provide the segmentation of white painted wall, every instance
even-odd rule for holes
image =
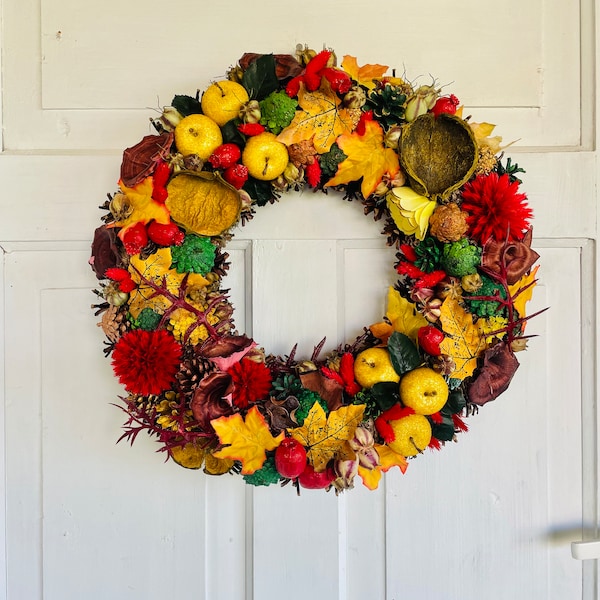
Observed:
[[[2,133],[0,216],[4,378],[2,412],[4,430],[1,523],[5,544],[0,544],[0,600],[194,599],[222,600],[321,599],[511,600],[597,598],[596,562],[577,562],[570,557],[570,541],[594,536],[597,525],[596,389],[597,137],[594,121],[596,20],[593,0],[505,2],[474,0],[415,2],[326,2],[305,6],[290,2],[229,0],[213,5],[183,0],[150,6],[138,0],[87,5],[69,0],[2,0]],[[357,489],[342,497],[307,491],[299,498],[288,488],[250,489],[235,477],[210,478],[164,463],[151,440],[139,439],[133,448],[116,444],[124,414],[110,404],[122,393],[101,353],[102,335],[89,308],[95,279],[87,265],[90,240],[105,194],[115,189],[121,151],[149,132],[150,107],[168,104],[173,93],[192,93],[223,73],[245,51],[288,52],[305,42],[317,48],[324,43],[363,62],[381,62],[428,83],[430,73],[463,99],[474,119],[492,121],[506,141],[518,140],[509,152],[527,171],[524,185],[535,213],[535,234],[542,258],[541,279],[533,302],[552,309],[529,325],[537,334],[509,391],[470,420],[471,432],[439,453],[418,458],[405,475],[390,473],[375,494]],[[335,196],[291,195],[260,213],[229,247],[235,264],[230,275],[238,324],[272,352],[285,353],[297,340],[305,352],[326,333],[332,346],[382,315],[391,259],[375,224]]]

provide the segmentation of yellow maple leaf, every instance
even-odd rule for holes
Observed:
[[[359,68],[356,57],[345,55],[343,58],[341,65],[342,69],[355,81],[360,85],[369,89],[373,89],[376,85],[376,80],[382,77],[388,69],[388,66],[385,66],[377,64],[367,64]]]
[[[319,403],[315,401],[301,427],[288,430],[290,434],[306,448],[308,457],[315,470],[321,473],[326,467],[328,462],[337,455],[339,451],[343,449],[345,442],[353,437],[357,426],[362,422],[365,405],[349,405],[333,411],[327,416]]]
[[[387,321],[383,321],[370,326],[370,329],[374,336],[386,343],[390,335],[395,331],[405,334],[414,341],[417,341],[418,329],[429,324],[427,320],[417,311],[415,304],[402,297],[399,292],[390,286],[388,292],[386,316]]]
[[[495,155],[502,149],[509,146],[501,146],[502,138],[501,136],[495,136],[491,137],[491,135],[496,126],[492,124],[484,122],[480,123],[469,122],[469,125],[475,136],[478,147],[488,147]]]
[[[161,248],[147,258],[142,260],[137,254],[130,257],[129,271],[132,279],[138,286],[130,293],[129,302],[129,309],[134,320],[144,308],[150,308],[161,315],[172,303],[168,297],[157,293],[151,282],[175,296],[179,296],[179,290],[186,274],[170,268],[172,261],[171,249],[167,248]],[[190,273],[186,282],[188,287],[194,286],[203,287],[209,283],[201,274]]]
[[[266,459],[266,451],[275,449],[281,442],[285,435],[282,431],[277,437],[273,437],[264,418],[257,408],[254,406],[247,412],[245,421],[239,413],[226,417],[222,417],[212,420],[211,424],[215,430],[221,443],[226,446],[212,454],[216,458],[237,460],[242,463],[242,474],[248,475],[253,473],[262,467]]]
[[[405,457],[391,450],[389,446],[376,444],[374,447],[378,454],[380,459],[380,463],[375,469],[368,469],[359,465],[358,473],[366,487],[371,490],[377,489],[383,472],[385,472],[397,465],[404,474],[408,467],[408,463]]]
[[[119,186],[128,199],[133,210],[127,218],[114,223],[114,226],[122,227],[118,234],[119,238],[123,238],[128,229],[140,222],[146,224],[153,220],[161,224],[170,224],[170,215],[168,210],[164,203],[158,202],[152,199],[153,187],[153,177],[148,177],[132,188],[128,188],[120,181]]]
[[[348,157],[339,164],[335,177],[327,182],[325,186],[334,186],[358,181],[362,176],[361,191],[365,199],[372,194],[382,180],[383,176],[387,173],[392,179],[399,171],[399,163],[398,156],[393,149],[384,147],[384,130],[376,120],[366,120],[364,134],[360,136],[357,132],[341,135],[337,140],[337,144]]]
[[[509,293],[513,300],[513,306],[517,311],[520,318],[524,318],[526,315],[526,303],[532,298],[533,290],[536,285],[536,275],[539,268],[538,264],[529,274],[525,275],[518,281],[509,287]],[[522,292],[518,291],[529,285],[532,284]]]
[[[444,301],[441,307],[440,321],[446,337],[440,344],[441,353],[451,356],[457,366],[451,377],[462,380],[471,375],[477,366],[477,359],[487,347],[485,335],[473,321],[471,314],[461,307],[457,300],[449,296]]]
[[[341,100],[332,89],[327,79],[323,78],[320,88],[311,92],[301,82],[298,97],[298,102],[301,110],[297,110],[292,121],[277,137],[278,141],[288,145],[311,139],[315,148],[319,154],[328,152],[340,134],[352,132],[357,122],[356,114],[344,108],[340,108]]]

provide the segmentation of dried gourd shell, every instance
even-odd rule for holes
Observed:
[[[461,186],[471,177],[477,165],[478,156],[477,145],[474,134],[468,124],[459,117],[447,114],[435,115],[428,112],[403,127],[399,146],[401,164],[411,180],[411,185],[418,193],[428,196],[432,199],[444,199]]]
[[[239,217],[241,206],[241,200],[239,192],[212,173],[201,173],[195,174],[183,173],[173,178],[167,186],[168,196],[166,204],[171,216],[172,220],[185,228],[189,232],[205,236],[218,236],[235,224]]]
[[[171,449],[171,456],[176,463],[185,468],[192,469],[198,469],[202,467],[206,454],[206,450],[197,445],[192,443],[188,443],[183,446],[176,446]]]

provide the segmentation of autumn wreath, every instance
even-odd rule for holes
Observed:
[[[241,473],[249,485],[294,482],[294,487],[348,489],[357,475],[369,489],[377,488],[382,473],[397,465],[404,473],[410,458],[441,447],[467,428],[465,417],[506,390],[519,364],[514,353],[525,348],[526,305],[535,286],[538,254],[531,249],[531,211],[520,188],[522,168],[503,157],[500,137],[491,135],[495,126],[465,118],[458,99],[434,84],[416,86],[380,65],[358,66],[356,59],[346,55],[338,68],[335,53],[298,47],[295,55],[245,54],[225,77],[194,97],[178,94],[153,122],[157,132],[124,151],[118,190],[104,203],[103,223],[95,232],[90,263],[99,281],[97,308],[114,372],[127,392],[120,405],[128,415],[121,438],[133,442],[142,430],[156,438],[166,455],[185,468],[202,468],[208,474]],[[338,190],[332,200],[360,201],[366,213],[383,222],[388,244],[396,249],[397,280],[389,290],[386,316],[325,357],[319,343],[308,360],[266,354],[252,338],[235,331],[232,306],[222,283],[228,267],[225,247],[233,232],[288,189]]]

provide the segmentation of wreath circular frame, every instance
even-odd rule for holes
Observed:
[[[514,352],[526,349],[526,305],[535,286],[538,254],[532,249],[531,210],[520,188],[522,169],[505,156],[493,125],[471,121],[454,95],[445,93],[434,83],[416,86],[379,65],[359,65],[354,57],[345,55],[339,67],[334,51],[297,46],[295,55],[246,53],[222,80],[214,82],[225,98],[238,97],[233,116],[218,127],[222,139],[212,140],[213,130],[200,129],[200,151],[182,153],[179,144],[188,148],[180,125],[215,107],[203,106],[204,94],[177,95],[153,122],[156,132],[124,151],[118,190],[103,204],[103,223],[95,230],[90,263],[98,279],[96,313],[106,337],[104,354],[112,357],[113,371],[127,392],[119,406],[128,414],[120,440],[134,441],[142,431],[159,441],[159,449],[181,466],[216,475],[235,472],[251,485],[292,484],[296,488],[350,490],[358,478],[368,489],[376,489],[384,472],[396,466],[404,473],[410,459],[443,445],[468,429],[466,421],[481,406],[506,391],[519,364]],[[394,246],[398,279],[389,289],[386,315],[351,341],[322,357],[323,339],[308,358],[268,355],[254,340],[234,329],[233,307],[223,284],[228,265],[225,247],[233,232],[287,190],[341,191],[331,201],[361,201],[365,213],[382,222],[388,246]],[[249,140],[266,138],[288,152],[284,170],[279,164],[274,178],[258,177],[251,161],[265,158],[245,152]],[[430,380],[445,400],[432,410],[398,385],[410,373],[419,385]],[[217,115],[231,108],[216,100]]]

